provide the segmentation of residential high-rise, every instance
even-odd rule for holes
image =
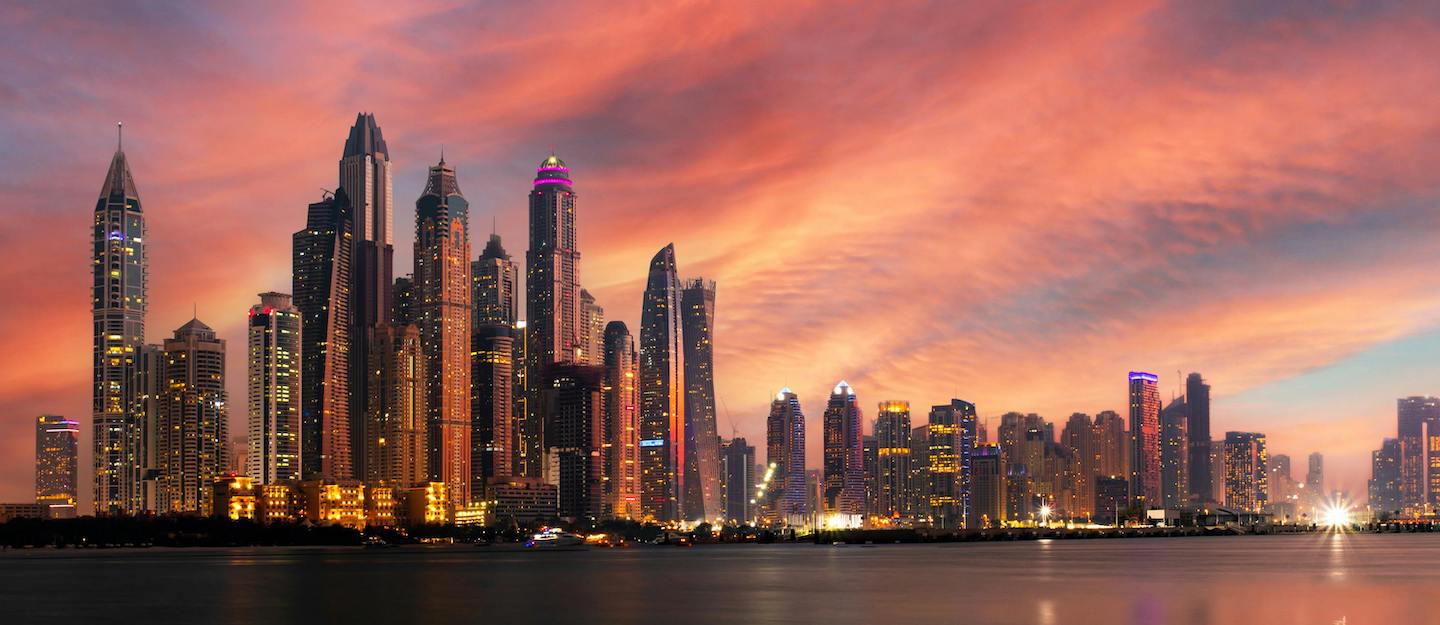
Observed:
[[[1395,438],[1387,438],[1383,440],[1381,448],[1372,452],[1372,474],[1368,484],[1369,506],[1376,514],[1382,516],[1397,516],[1402,507],[1400,492],[1400,441]]]
[[[1397,435],[1400,457],[1400,494],[1402,507],[1418,511],[1428,501],[1426,485],[1428,470],[1426,459],[1428,446],[1426,442],[1427,429],[1440,432],[1440,398],[1420,396],[1397,399]]]
[[[414,250],[417,325],[421,334],[422,351],[426,360],[426,399],[429,451],[428,463],[432,481],[445,482],[448,500],[461,504],[469,503],[471,498],[471,362],[471,286],[468,234],[468,203],[459,189],[455,170],[442,159],[430,169],[427,184],[416,204],[416,239]]]
[[[724,503],[720,488],[719,438],[717,432],[714,381],[713,340],[715,321],[716,282],[698,279],[683,282],[679,295],[683,349],[685,448],[685,518],[690,519],[723,519]]]
[[[1000,448],[997,444],[984,444],[976,447],[973,453],[972,463],[973,483],[970,515],[966,522],[966,528],[975,528],[998,527],[1004,520],[1006,493],[1006,484]]]
[[[1187,482],[1189,475],[1188,467],[1189,451],[1187,431],[1188,420],[1186,397],[1174,398],[1160,413],[1160,428],[1161,502],[1164,507],[1173,509],[1183,507],[1189,503],[1191,493]]]
[[[503,248],[499,235],[492,233],[478,259],[471,263],[473,312],[472,325],[476,327],[483,325],[497,325],[513,326],[518,319],[517,312],[518,274],[517,266]]]
[[[861,430],[863,420],[856,396],[852,387],[842,380],[833,389],[823,415],[823,512],[828,517],[827,522],[850,526],[858,525],[864,512],[865,494],[863,463],[863,434]]]
[[[551,378],[549,388],[541,394],[542,414],[547,415],[544,430],[549,453],[555,463],[550,479],[559,486],[559,516],[577,521],[600,519],[605,506],[603,493],[604,463],[602,456],[603,432],[603,384],[605,372],[603,367],[578,364],[559,364],[547,369]]]
[[[514,370],[514,341],[511,326],[505,324],[487,323],[478,325],[472,333],[471,356],[471,496],[475,499],[487,494],[489,485],[494,478],[512,477],[511,453]]]
[[[1062,433],[1063,444],[1069,451],[1072,460],[1069,475],[1071,497],[1065,504],[1065,509],[1073,515],[1079,517],[1092,517],[1094,510],[1094,500],[1095,476],[1100,475],[1102,450],[1096,426],[1089,416],[1083,413],[1073,413],[1067,421]]]
[[[137,371],[134,386],[137,393],[136,416],[142,419],[141,448],[144,452],[140,465],[141,510],[152,512],[157,511],[157,492],[158,464],[155,441],[159,435],[157,431],[161,402],[166,392],[164,367],[166,361],[163,345],[147,344],[142,347],[137,359]]]
[[[1211,478],[1212,471],[1210,460],[1210,387],[1199,373],[1190,373],[1186,379],[1186,425],[1188,454],[1187,461],[1187,483],[1190,501],[1194,504],[1199,505],[1211,500],[1214,489]]]
[[[1268,503],[1268,492],[1266,440],[1264,434],[1249,432],[1227,432],[1224,444],[1225,504],[1230,509],[1249,512],[1261,512]]]
[[[375,325],[392,321],[393,255],[393,186],[388,148],[373,114],[361,112],[357,117],[348,134],[339,164],[339,187],[343,189],[352,206],[353,231],[350,281],[349,288],[352,299],[350,313],[350,383],[347,433],[349,442],[344,465],[333,477],[342,479],[365,474],[363,447],[368,434],[365,430],[369,393],[365,386],[368,376],[362,375],[370,355],[369,345]]]
[[[77,474],[79,422],[56,415],[42,415],[37,418],[36,426],[35,479],[36,503],[45,506],[63,506],[72,508],[76,505],[78,496]]]
[[[603,360],[605,316],[603,307],[599,306],[595,298],[587,290],[582,288],[580,292],[579,319],[579,336],[575,358],[576,362],[593,365],[603,365]]]
[[[1308,468],[1306,476],[1306,490],[1313,496],[1323,496],[1325,491],[1323,463],[1323,456],[1318,452],[1312,452],[1308,457]]]
[[[737,437],[723,442],[721,446],[721,479],[724,507],[723,514],[726,522],[732,524],[750,524],[755,517],[752,501],[753,490],[758,480],[754,473],[755,467],[755,447],[747,444],[746,439]]]
[[[642,518],[641,506],[639,427],[638,358],[633,337],[623,321],[612,321],[607,324],[604,335],[604,350],[605,384],[603,440],[605,463],[607,517],[637,520]]]
[[[352,298],[351,279],[354,226],[352,208],[344,188],[308,206],[306,228],[293,234],[292,279],[293,302],[301,315],[301,450],[302,473],[306,479],[348,479],[352,477],[350,425]],[[355,372],[362,377],[364,369],[359,367]]]
[[[125,153],[117,143],[94,210],[92,229],[93,264],[92,313],[94,334],[92,407],[94,486],[94,509],[97,515],[136,514],[144,509],[141,473],[146,452],[144,442],[145,416],[138,411],[137,358],[144,345],[148,274],[145,219]]]
[[[1099,474],[1107,476],[1129,476],[1128,436],[1125,427],[1125,420],[1115,411],[1106,410],[1095,414],[1095,429],[1099,451]]]
[[[879,458],[875,435],[862,436],[862,450],[863,490],[862,521],[868,524],[872,521],[876,507],[876,503],[878,486],[877,479]]]
[[[211,510],[212,483],[224,473],[228,457],[228,434],[225,380],[225,341],[217,338],[215,332],[197,319],[192,319],[174,332],[174,337],[164,341],[164,392],[161,397],[156,427],[156,456],[158,465],[157,502],[158,513],[204,514]]]
[[[538,403],[532,410],[531,394],[536,391],[530,382],[529,371],[525,365],[528,361],[530,333],[524,320],[519,320],[513,327],[514,355],[512,361],[515,367],[513,393],[514,401],[511,429],[511,472],[514,477],[536,480],[542,479],[545,454],[541,446],[543,424],[538,413]]]
[[[929,442],[928,425],[913,426],[910,433],[910,479],[908,483],[908,496],[912,519],[916,521],[929,521],[931,513],[930,502]]]
[[[679,521],[688,510],[683,501],[686,491],[687,470],[683,463],[687,460],[684,379],[684,352],[680,295],[673,243],[659,251],[652,260],[642,305],[639,353],[642,496],[642,508],[646,516],[659,521]]]
[[[911,481],[911,427],[909,402],[904,401],[881,401],[873,429],[876,442],[877,463],[875,480],[876,484],[876,494],[873,515],[897,520],[910,517],[912,513],[909,485]]]
[[[1160,459],[1160,440],[1159,413],[1161,408],[1158,390],[1158,377],[1153,374],[1142,372],[1129,372],[1129,428],[1131,440],[1130,467],[1131,497],[1132,503],[1152,508],[1162,504]]]
[[[260,302],[249,309],[247,366],[248,405],[247,450],[245,456],[245,474],[260,485],[301,479],[301,409],[302,399],[301,376],[302,342],[301,313],[293,306],[290,294],[268,292],[259,294]]]
[[[928,461],[929,465],[931,522],[936,528],[964,528],[971,515],[972,495],[972,457],[975,445],[976,417],[975,405],[955,398],[949,404],[933,406],[929,414],[928,429],[929,442]]]
[[[806,485],[805,420],[797,395],[787,387],[780,390],[772,402],[767,422],[767,462],[774,472],[763,502],[766,520],[771,524],[792,525],[802,525],[806,521],[808,496]]]
[[[529,248],[526,255],[526,309],[524,377],[527,385],[521,401],[524,413],[517,413],[518,457],[524,459],[544,457],[546,445],[543,440],[542,417],[538,412],[538,396],[549,379],[544,371],[554,363],[575,361],[579,340],[580,309],[579,258],[575,222],[575,195],[566,164],[553,154],[538,166],[529,197]],[[516,464],[517,473],[524,477],[542,477],[544,462],[522,461]]]
[[[430,482],[427,416],[426,371],[427,362],[422,353],[421,332],[414,324],[399,326],[382,323],[374,327],[367,370],[369,394],[366,430],[367,440],[361,452],[366,456],[365,473],[360,476],[368,486],[386,486],[400,490],[419,487]]]

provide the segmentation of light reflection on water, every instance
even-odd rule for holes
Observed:
[[[0,601],[9,622],[284,623],[623,623],[708,624],[825,623],[1167,624],[1294,623],[1440,623],[1430,608],[1440,602],[1440,535],[1312,535],[867,546],[751,545],[554,552],[511,552],[484,548],[301,549],[41,551],[0,554]],[[62,588],[70,600],[56,600],[55,590]]]

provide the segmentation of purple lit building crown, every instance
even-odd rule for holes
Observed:
[[[568,187],[571,183],[569,176],[569,170],[563,160],[552,154],[542,162],[538,168],[534,182],[535,187],[548,184],[556,184]]]

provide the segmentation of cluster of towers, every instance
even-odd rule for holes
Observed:
[[[240,472],[260,485],[313,481],[441,492],[453,507],[484,502],[496,487],[518,483],[550,488],[560,516],[578,519],[626,518],[677,521],[717,520],[725,517],[713,379],[714,281],[679,279],[673,244],[662,249],[651,262],[638,345],[623,321],[605,322],[604,310],[580,283],[575,189],[566,163],[553,154],[539,164],[528,195],[529,247],[524,261],[524,319],[520,318],[520,270],[493,233],[477,258],[471,256],[468,206],[453,166],[442,157],[431,167],[415,211],[414,274],[396,278],[393,269],[393,178],[390,152],[374,115],[361,113],[345,141],[336,189],[308,206],[303,228],[292,235],[292,293],[263,292],[248,315],[245,447],[232,450],[225,380],[225,341],[195,318],[162,345],[145,344],[147,267],[144,216],[124,152],[117,148],[95,211],[94,249],[95,387],[95,507],[97,514],[202,513],[210,511],[210,486],[226,473]]]
[[[1398,399],[1396,437],[1383,439],[1380,449],[1372,451],[1372,468],[1368,488],[1370,507],[1379,516],[1390,518],[1405,518],[1433,514],[1440,509],[1440,398],[1429,396],[1413,396]]]

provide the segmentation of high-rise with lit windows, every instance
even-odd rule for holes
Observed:
[[[524,342],[525,356],[522,376],[526,385],[517,420],[522,447],[515,452],[527,461],[517,462],[516,469],[525,477],[543,477],[543,462],[528,460],[545,455],[538,396],[547,382],[545,370],[554,363],[575,362],[580,336],[580,292],[576,222],[576,194],[572,186],[569,167],[553,153],[539,164],[529,196],[529,247],[526,254],[526,321]]]
[[[144,445],[145,416],[139,409],[137,381],[137,359],[144,344],[148,273],[145,219],[126,155],[118,144],[95,205],[92,227],[93,281],[92,285],[93,349],[92,435],[94,479],[94,509],[97,515],[137,514],[144,506],[141,476],[146,451]]]
[[[716,282],[701,279],[685,280],[680,289],[681,320],[684,351],[685,450],[687,455],[684,465],[687,472],[685,479],[685,518],[690,519],[721,519],[725,512],[720,486],[719,438],[717,433],[713,351],[714,345]]]
[[[1234,510],[1250,512],[1262,512],[1268,503],[1268,487],[1266,439],[1264,434],[1251,432],[1227,432],[1224,442],[1224,468],[1225,506]]]
[[[1187,485],[1191,502],[1195,504],[1202,504],[1213,499],[1214,486],[1212,482],[1212,469],[1210,461],[1210,387],[1199,373],[1191,373],[1187,376],[1185,394],[1186,430],[1188,456],[1187,461]]]
[[[863,420],[854,389],[842,379],[833,389],[823,415],[823,512],[827,517],[843,519],[846,525],[856,524],[864,513],[865,494],[862,445],[863,434],[861,430]]]
[[[772,472],[768,487],[758,502],[762,509],[762,515],[767,523],[782,525],[802,525],[807,519],[809,494],[806,488],[805,418],[797,395],[787,387],[780,390],[772,401],[767,423],[767,462]]]
[[[471,354],[471,488],[472,500],[485,494],[491,479],[512,477],[511,452],[512,433],[514,340],[511,326],[503,324],[489,323],[478,325],[472,333]]]
[[[261,485],[301,479],[301,314],[293,305],[290,294],[267,292],[259,295],[260,302],[249,309],[247,357],[248,409],[247,444],[245,474]]]
[[[363,481],[370,486],[404,489],[416,488],[430,482],[429,461],[426,360],[423,355],[420,329],[413,324],[401,326],[382,323],[374,326],[366,374],[369,395],[365,445],[359,452],[365,454]]]
[[[1129,428],[1131,440],[1130,466],[1131,502],[1144,506],[1158,506],[1162,504],[1160,451],[1160,430],[1159,415],[1161,406],[1158,389],[1158,376],[1143,372],[1130,372],[1128,377],[1129,389]]]
[[[164,340],[163,391],[156,416],[157,508],[158,513],[204,514],[210,512],[214,479],[224,474],[229,452],[228,441],[225,341],[218,339],[213,329],[195,318],[174,331],[173,338]]]
[[[875,503],[872,515],[897,520],[912,515],[910,492],[911,472],[911,432],[910,407],[908,401],[892,401],[879,402],[873,430],[876,441],[876,448]]]
[[[661,249],[652,259],[642,303],[639,348],[642,507],[645,515],[659,521],[675,521],[686,517],[685,498],[687,470],[684,463],[689,456],[687,449],[684,381],[685,377],[683,332],[679,284],[673,243]]]
[[[605,461],[605,483],[606,517],[637,520],[642,517],[641,507],[639,425],[638,359],[634,339],[623,321],[612,321],[607,324],[604,335],[604,401],[603,450]]]
[[[931,524],[941,528],[964,528],[971,514],[972,496],[972,461],[975,444],[976,412],[974,404],[956,399],[947,404],[933,406],[929,414],[928,428],[929,446],[928,466],[930,478],[930,493],[929,497]]]
[[[354,230],[353,212],[347,192],[342,188],[309,205],[305,228],[295,233],[292,239],[292,301],[301,314],[301,458],[303,478],[346,479],[352,478],[350,422],[351,363],[351,279]],[[366,378],[364,365],[354,369],[354,375]]]
[[[1187,430],[1186,401],[1183,396],[1172,400],[1160,413],[1161,479],[1161,492],[1163,506],[1167,508],[1179,508],[1188,504],[1190,497],[1188,464],[1189,454]]]
[[[79,422],[57,415],[42,415],[37,418],[36,427],[35,482],[36,504],[52,506],[75,506],[78,498],[77,478]]]
[[[487,324],[512,326],[518,319],[517,313],[518,273],[517,267],[504,248],[498,235],[492,233],[478,259],[472,262],[471,268],[472,280],[472,301],[474,309],[472,316],[472,325],[477,327]]]

